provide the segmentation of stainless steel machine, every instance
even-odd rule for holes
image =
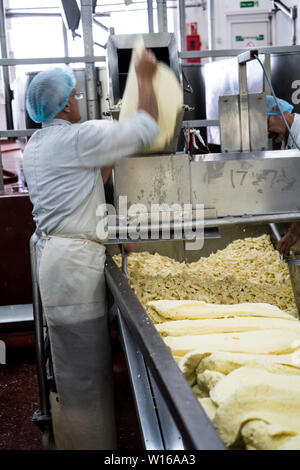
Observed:
[[[204,204],[205,229],[241,223],[296,220],[299,216],[300,204],[297,197],[300,183],[298,177],[300,169],[299,150],[274,151],[269,149],[266,108],[266,92],[248,93],[247,65],[254,57],[254,51],[250,54],[242,54],[238,57],[240,94],[219,96],[219,121],[221,136],[221,153],[210,153],[193,155],[176,151],[178,136],[176,132],[171,148],[166,149],[159,155],[136,156],[124,159],[116,165],[114,175],[114,197],[117,213],[119,209],[119,196],[126,195],[128,199],[128,206],[135,203],[144,204],[150,212],[151,204],[190,204],[194,210],[197,204]],[[116,96],[113,102],[117,103],[120,98],[115,76],[118,72],[115,56],[123,58],[123,48],[127,51],[133,45],[134,35],[129,37],[113,38],[113,45],[121,44],[121,53],[118,49],[114,53],[111,66],[109,58],[108,63],[109,70],[114,76],[110,78],[111,96]],[[145,43],[150,48],[153,35],[145,35]],[[174,64],[169,60],[177,74],[179,63]],[[127,54],[127,72],[131,55]],[[165,34],[155,39],[165,41]]]
[[[117,214],[120,209],[117,198],[121,195],[127,195],[128,204],[141,203],[147,208],[146,219],[149,219],[151,204],[191,204],[193,216],[191,220],[192,227],[197,224],[194,211],[197,204],[204,204],[204,235],[210,251],[225,245],[232,239],[254,234],[271,233],[269,224],[300,220],[300,203],[298,199],[300,187],[300,154],[298,150],[276,151],[268,149],[266,99],[263,91],[249,95],[247,84],[247,63],[254,57],[250,52],[238,58],[240,73],[238,94],[219,97],[219,121],[221,132],[221,153],[192,155],[185,153],[168,152],[157,155],[145,155],[125,159],[115,167],[114,192]],[[224,445],[196,399],[139,301],[126,281],[126,257],[123,250],[123,272],[122,274],[108,254],[106,266],[106,274],[108,286],[113,295],[123,343],[127,358],[143,438],[147,449],[224,449]],[[133,39],[131,36],[113,40],[110,46],[115,48],[114,64],[109,65],[113,104],[117,104],[124,81],[119,69],[128,70],[130,56],[128,48]],[[181,259],[193,260],[193,255],[185,250],[184,236],[181,241]],[[151,252],[151,238],[138,239],[142,246]],[[124,243],[131,240],[122,237],[121,233],[107,243]],[[200,252],[194,253],[195,260],[205,253],[205,248]],[[179,66],[169,59],[169,64],[177,71]],[[127,66],[120,62],[125,55],[124,49],[126,53]],[[118,57],[119,70],[116,65]]]

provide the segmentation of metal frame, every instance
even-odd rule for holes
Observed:
[[[147,0],[147,4],[148,20],[148,27],[149,33],[153,33],[154,31],[153,11],[153,0]]]
[[[275,7],[275,12],[279,11],[279,10],[286,14],[292,21],[292,44],[296,46],[297,38],[297,26],[298,8],[296,5],[291,7],[286,6],[282,1],[278,0],[273,0],[272,3],[273,3],[273,7]]]
[[[96,119],[100,117],[99,101],[97,98],[97,86],[96,71],[94,61],[88,62],[87,60],[85,63],[86,84],[87,96],[87,113],[88,119]],[[94,44],[93,37],[93,30],[92,26],[93,18],[93,0],[81,0],[81,11],[82,25],[83,35],[84,49],[85,55],[89,56],[93,56],[93,48]]]
[[[167,10],[167,1],[165,0],[156,0],[157,6],[157,12],[158,28],[158,32],[167,32],[168,30]]]
[[[247,152],[250,151],[250,139],[249,116],[249,109],[248,96],[247,73],[247,63],[239,63],[239,81],[240,95],[239,99],[240,103],[240,117],[241,127],[240,125],[241,133],[241,138],[242,150]]]
[[[3,137],[11,138],[16,137],[25,137],[30,136],[38,129],[28,129],[26,130],[10,130],[6,131],[0,130],[0,138]]]
[[[239,55],[244,52],[248,52],[250,50],[258,50],[258,54],[275,54],[300,53],[300,44],[295,46],[277,46],[263,47],[243,49],[221,49],[202,51],[193,51],[181,53],[180,56],[182,59],[197,58],[223,57],[234,57]]]
[[[255,53],[265,55],[265,62],[266,68],[270,76],[271,62],[271,54],[300,54],[300,45],[297,46],[275,46],[255,48],[245,49],[225,49],[201,51],[181,52],[179,55],[182,60],[194,58],[214,58],[221,57],[225,58],[243,56],[241,55],[246,54],[244,57],[248,56],[252,58],[252,54]],[[208,127],[219,126],[220,122],[217,120],[190,120],[188,121],[183,121],[183,127]],[[245,74],[246,64],[240,64],[240,83],[243,85],[246,79]],[[266,94],[270,94],[270,89],[265,77],[264,78],[264,90]],[[246,145],[247,137],[244,140],[244,145],[243,149],[246,150],[248,146]],[[247,105],[246,100],[242,100],[245,105]],[[242,86],[242,91],[247,91],[243,88]]]
[[[208,21],[208,47],[211,51],[215,49],[215,7],[214,0],[209,0],[207,1]],[[212,57],[210,57],[210,61],[214,61]]]
[[[211,218],[204,219],[204,231],[203,235],[205,239],[212,239],[221,238],[218,229],[221,227],[240,225],[262,224],[295,222],[300,220],[300,212],[291,212],[289,213],[268,214],[260,215],[230,216],[227,217]],[[152,241],[150,232],[148,238],[143,238],[143,237],[133,240],[128,236],[118,235],[124,233],[124,225],[108,227],[108,238],[104,244],[108,246],[109,245],[125,244],[128,243],[161,242],[173,240],[178,242],[178,239],[172,238],[172,231],[182,228],[180,223],[177,227],[175,222],[170,224],[171,226],[171,237],[167,240],[161,238],[153,240]],[[185,223],[186,230],[195,231],[197,227],[203,221],[195,220]],[[157,225],[152,225],[152,230],[162,231],[164,227],[162,223]],[[143,224],[140,224],[141,231],[143,231]],[[148,229],[148,223],[144,226]],[[168,224],[166,228],[170,228]],[[184,241],[184,237],[180,239]],[[111,234],[115,234],[112,237]]]
[[[148,367],[139,348],[137,347],[128,327],[125,322],[119,309],[117,309],[117,313],[122,342],[126,357],[128,369],[129,369],[132,388],[135,400],[141,432],[146,450],[184,450],[182,437],[172,417]]]
[[[1,146],[0,149],[0,196],[4,191],[4,187],[3,172],[2,159]]]
[[[132,49],[134,46],[136,39],[139,35],[135,34],[128,34],[124,35],[116,35],[110,36],[107,44],[108,66],[108,70],[110,78],[110,106],[116,105],[121,98],[122,98],[120,90],[119,73],[119,68],[118,51]],[[181,78],[180,69],[178,61],[178,55],[175,37],[173,33],[160,32],[162,33],[152,33],[142,34],[145,43],[145,47],[152,48],[161,47],[168,48],[170,65],[171,68],[180,82],[181,82]]]
[[[37,266],[36,245],[38,241],[38,238],[34,233],[30,240],[30,256],[32,283],[33,307],[33,311],[35,331],[36,346],[37,370],[40,401],[40,409],[33,414],[32,422],[38,426],[43,433],[43,443],[46,448],[49,448],[53,446],[53,436],[49,396],[49,392],[53,384],[53,376],[47,376],[46,364],[50,357],[50,351],[49,340],[47,336],[44,336],[44,324],[42,304],[37,275]]]
[[[3,75],[5,99],[5,103],[7,126],[9,129],[13,129],[13,123],[11,101],[11,96],[12,92],[10,87],[9,72],[8,67],[3,67]],[[5,12],[4,5],[4,0],[0,0],[0,35],[1,53],[1,57],[6,58],[8,57],[6,38]]]
[[[49,64],[72,63],[85,63],[106,62],[106,56],[98,56],[86,55],[79,57],[63,57],[45,58],[29,59],[31,58],[17,59],[10,59],[6,58],[0,59],[0,66],[12,66],[19,65],[42,64]]]
[[[183,59],[182,54],[186,53],[186,26],[185,5],[185,0],[178,0],[178,11],[179,23],[180,37],[180,41],[181,59],[182,57]]]
[[[242,150],[247,152],[250,151],[250,130],[249,123],[250,125],[249,114],[248,89],[247,76],[247,62],[255,59],[254,55],[258,54],[258,50],[253,50],[242,53],[238,56],[239,70],[239,79],[240,97],[239,95],[240,108],[241,138]]]

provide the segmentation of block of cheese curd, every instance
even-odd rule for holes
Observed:
[[[213,421],[215,427],[226,446],[234,446],[241,437],[241,431],[245,423],[254,420],[264,421],[265,423],[278,426],[293,435],[300,434],[300,421],[299,417],[300,403],[300,376],[274,374],[258,369],[252,369],[248,367],[243,367],[238,369],[221,379],[217,384],[210,392],[210,397],[217,408]]]
[[[206,397],[204,398],[198,398],[199,402],[203,408],[209,418],[212,420],[214,419],[216,411],[217,411],[217,407],[211,399],[212,398]]]
[[[153,92],[157,99],[158,111],[158,125],[160,130],[159,134],[154,140],[146,149],[142,149],[142,153],[152,154],[155,153],[161,153],[171,141],[174,135],[177,115],[182,108],[183,102],[183,92],[178,80],[171,68],[162,62],[159,62],[152,80],[153,84]],[[144,47],[143,37],[139,36],[135,41],[124,93],[122,99],[122,105],[119,118],[120,122],[125,121],[134,115],[139,107],[138,82],[135,68],[136,60],[140,55]]]
[[[175,336],[198,335],[217,333],[225,333],[249,331],[253,331],[263,329],[279,329],[283,330],[287,329],[300,332],[300,322],[290,321],[293,317],[289,319],[285,319],[269,317],[270,318],[256,317],[234,317],[236,318],[231,318],[192,320],[178,320],[165,322],[155,325],[157,330],[161,336]]]
[[[169,336],[164,338],[165,343],[172,353],[176,356],[182,356],[194,350],[204,353],[214,351],[224,351],[242,353],[277,354],[288,354],[300,350],[300,333],[287,330],[260,330],[240,333],[231,333],[191,336],[183,336],[175,337]]]
[[[197,351],[193,351],[182,357],[178,364],[180,369],[191,386],[196,383],[198,375],[207,370],[215,371],[227,375],[237,369],[244,366],[248,366],[252,368],[259,368],[274,373],[293,375],[300,375],[300,353],[282,354],[273,354],[239,353],[216,351],[208,353],[204,353]]]
[[[291,438],[300,436],[296,433],[281,425],[275,424],[270,424],[261,420],[252,420],[247,422],[242,426],[241,433],[245,446],[247,450],[278,450],[282,446],[287,445],[287,446],[291,445]],[[214,419],[216,412],[213,414],[211,413],[212,419]],[[209,413],[211,411],[207,406]],[[298,445],[300,445],[300,441],[298,441]]]
[[[199,389],[203,394],[203,396],[205,396],[209,397],[209,393],[217,384],[224,376],[225,375],[221,373],[216,371],[206,370],[205,371],[197,374],[197,384],[199,388]]]
[[[167,319],[177,320],[192,319],[208,319],[244,317],[264,317],[279,318],[294,321],[298,320],[286,312],[273,305],[262,303],[243,303],[232,305],[227,305],[209,304],[202,301],[178,300],[158,300],[148,302],[148,306],[152,308],[161,316]]]

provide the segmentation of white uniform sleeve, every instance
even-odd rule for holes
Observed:
[[[134,155],[144,147],[148,145],[156,138],[159,133],[159,127],[154,119],[147,113],[140,110],[130,119],[121,123],[117,121],[95,120],[88,121],[80,125],[77,136],[77,149],[80,165],[89,168],[101,167],[112,164],[123,157]]]
[[[296,114],[294,114],[294,121],[291,128],[291,133],[292,133],[294,138],[300,148],[300,115]],[[288,147],[292,148],[296,148],[296,147],[291,136],[289,136],[288,141]]]

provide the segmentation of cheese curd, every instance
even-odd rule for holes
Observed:
[[[226,445],[230,448],[240,448],[252,450],[300,449],[300,325],[287,265],[280,260],[280,256],[271,243],[269,236],[265,235],[260,237],[234,241],[226,248],[190,264],[180,263],[159,254],[133,253],[128,257],[128,282],[149,315],[206,413]],[[121,268],[121,255],[116,255],[114,259]]]
[[[165,319],[147,303],[156,300],[196,300],[215,304],[264,303],[274,305],[296,317],[298,315],[289,274],[288,266],[280,259],[280,255],[274,248],[267,234],[256,238],[249,238],[234,241],[223,250],[219,250],[206,258],[200,258],[197,262],[188,264],[178,262],[170,258],[156,254],[152,255],[147,252],[133,253],[128,257],[128,281],[137,296],[154,323],[163,323]],[[121,255],[116,255],[114,259],[118,266],[121,267]]]

